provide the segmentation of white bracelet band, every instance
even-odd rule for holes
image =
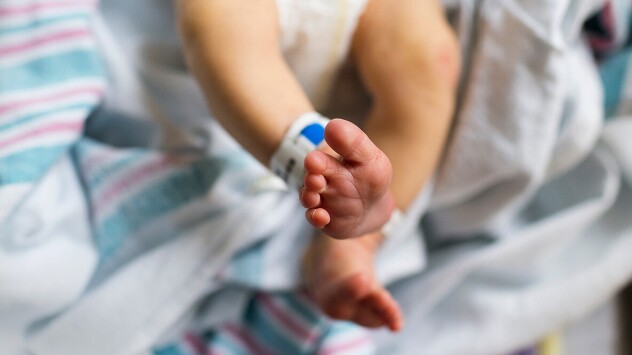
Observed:
[[[404,213],[399,209],[395,209],[392,213],[389,220],[386,223],[381,229],[380,232],[383,236],[385,240],[388,240],[393,234],[398,226],[404,218]]]
[[[303,186],[303,182],[305,171],[304,164],[304,160],[307,154],[317,148],[319,144],[323,142],[324,138],[324,128],[330,120],[315,112],[309,112],[300,116],[293,122],[277,150],[273,155],[270,161],[270,168],[272,172],[286,182],[290,188],[297,191]]]

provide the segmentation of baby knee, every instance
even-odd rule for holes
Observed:
[[[413,37],[391,42],[384,51],[391,54],[381,57],[381,65],[386,74],[393,80],[400,80],[404,82],[417,83],[421,85],[437,85],[451,89],[455,89],[460,73],[460,52],[458,42],[451,32],[446,31],[442,34],[433,33],[432,37],[424,38]]]
[[[459,44],[454,33],[441,13],[421,19],[404,16],[404,20],[400,21],[394,16],[375,16],[376,11],[369,8],[361,20],[354,37],[353,50],[353,57],[368,88],[374,94],[379,94],[379,90],[388,90],[394,84],[403,83],[403,85],[432,85],[435,83],[454,90],[460,74],[460,55]],[[378,6],[382,2],[375,2]]]
[[[430,52],[429,66],[445,77],[451,88],[456,88],[460,75],[461,66],[460,57],[460,49],[458,41],[454,35],[450,33],[444,39],[440,40]]]

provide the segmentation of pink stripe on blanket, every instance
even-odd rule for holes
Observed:
[[[601,19],[602,25],[606,26],[607,32],[611,34],[612,39],[616,38],[616,30],[613,9],[613,5],[611,1],[608,1],[605,5],[601,13]]]
[[[307,328],[299,321],[294,318],[292,312],[279,306],[271,296],[266,294],[260,294],[258,298],[260,300],[263,307],[274,319],[281,328],[284,333],[288,333],[294,335],[299,342],[304,343],[309,343],[315,341],[316,335],[311,330]]]
[[[606,36],[595,35],[589,36],[590,44],[592,48],[600,51],[604,51],[612,49],[617,43],[618,38],[617,37],[615,22],[613,11],[613,5],[611,2],[607,2],[599,15],[601,24],[604,28]]]
[[[97,85],[90,87],[89,86],[61,91],[42,97],[13,102],[2,105],[0,105],[0,117],[7,114],[12,111],[14,111],[33,105],[52,102],[57,100],[66,99],[73,96],[83,95],[87,94],[95,96],[96,99],[103,94],[103,88]]]
[[[53,42],[68,41],[82,39],[92,39],[89,29],[75,29],[63,31],[38,38],[31,38],[27,41],[22,43],[14,44],[4,47],[0,47],[0,56],[13,55],[17,53],[27,51]]]
[[[274,354],[271,352],[250,335],[246,330],[240,327],[231,324],[227,324],[220,329],[225,331],[228,336],[229,334],[232,338],[246,349],[252,354],[265,355]]]
[[[54,9],[62,9],[82,6],[93,7],[97,5],[97,1],[91,0],[86,1],[76,1],[54,2],[47,2],[25,5],[8,6],[0,8],[0,17],[14,16],[19,15],[23,15],[43,11]]]
[[[371,342],[368,336],[364,335],[363,336],[344,342],[330,346],[326,346],[317,353],[320,355],[334,355],[345,354],[355,349],[369,345],[371,345]]]
[[[187,333],[184,337],[185,343],[198,355],[211,355],[211,353],[208,349],[204,341],[200,337],[196,335],[191,333]]]
[[[599,51],[606,51],[612,49],[615,45],[615,44],[612,39],[594,36],[590,36],[589,39],[591,49],[592,48]]]
[[[170,166],[169,159],[165,158],[161,158],[161,159],[149,162],[148,164],[141,165],[130,171],[118,181],[103,192],[102,197],[97,203],[95,207],[96,211],[102,211],[104,207],[110,203],[115,198],[121,195],[126,191],[130,191],[134,187],[141,185],[143,185],[148,178]]]
[[[121,153],[119,151],[107,149],[103,149],[92,154],[86,159],[84,159],[82,165],[82,169],[84,174],[89,177],[95,173],[99,168],[105,165],[116,158],[121,156]]]
[[[0,142],[0,150],[23,141],[29,139],[54,133],[65,132],[70,132],[79,133],[83,128],[83,122],[81,121],[79,122],[75,122],[57,123],[45,126],[35,128],[35,129],[22,133],[16,136]]]

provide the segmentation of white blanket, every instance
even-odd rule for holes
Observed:
[[[446,156],[432,186],[421,192],[397,236],[380,253],[376,269],[405,309],[407,327],[398,335],[376,332],[379,352],[409,354],[423,346],[424,354],[495,354],[514,351],[577,319],[613,296],[632,276],[631,246],[632,170],[632,120],[625,118],[626,97],[622,97],[620,116],[604,125],[603,94],[598,72],[580,33],[583,21],[602,5],[597,0],[544,2],[481,0],[477,1],[450,1],[448,7],[463,48],[465,62],[455,122]],[[82,181],[68,184],[87,197],[89,216],[77,216],[75,231],[65,231],[84,246],[88,233],[78,227],[90,223],[94,241],[76,261],[85,273],[72,273],[72,281],[51,283],[52,289],[76,290],[45,311],[16,313],[13,319],[24,325],[16,335],[7,333],[0,319],[0,337],[16,339],[9,351],[26,347],[35,354],[130,354],[147,351],[183,322],[199,300],[235,282],[247,289],[285,290],[299,285],[298,265],[300,253],[311,233],[295,196],[278,189],[278,182],[242,150],[210,118],[196,84],[186,70],[173,23],[171,2],[110,0],[102,4],[102,19],[95,19],[95,30],[108,72],[109,85],[105,105],[87,123],[88,138],[78,142],[71,153],[76,167],[61,164],[49,173],[51,182],[76,169]],[[284,48],[289,62],[312,99],[322,105],[324,93],[334,90],[332,72],[343,64],[350,36],[365,1],[307,2],[279,0]],[[234,309],[204,326],[239,317],[247,298],[217,297],[213,309]],[[60,197],[32,207],[43,214],[67,199]],[[16,304],[0,290],[0,309],[18,310]],[[332,53],[324,62],[300,59],[325,50]],[[30,295],[35,305],[46,299],[46,288],[39,288]],[[72,203],[74,210],[87,211],[81,204]],[[60,218],[46,225],[59,225],[67,220]],[[333,22],[342,33],[331,32]]]

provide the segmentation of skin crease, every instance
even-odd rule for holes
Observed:
[[[306,186],[298,197],[307,208],[306,219],[324,232],[314,237],[304,256],[303,266],[308,290],[323,312],[336,319],[346,319],[368,327],[387,327],[395,331],[403,327],[403,318],[396,302],[374,276],[373,259],[383,237],[376,230],[387,220],[394,205],[405,211],[433,173],[440,157],[451,121],[460,62],[457,43],[447,23],[439,1],[396,0],[370,0],[352,38],[351,59],[373,99],[373,105],[360,132],[343,122],[328,125],[327,142],[304,160],[307,168]],[[248,1],[244,0],[181,0],[177,2],[180,30],[188,62],[219,122],[253,156],[266,165],[295,117],[314,109],[283,58],[279,44],[280,30],[275,0]],[[347,209],[354,209],[357,220],[346,224],[344,218]],[[353,146],[349,153],[331,148]],[[323,164],[333,169],[323,171]]]

